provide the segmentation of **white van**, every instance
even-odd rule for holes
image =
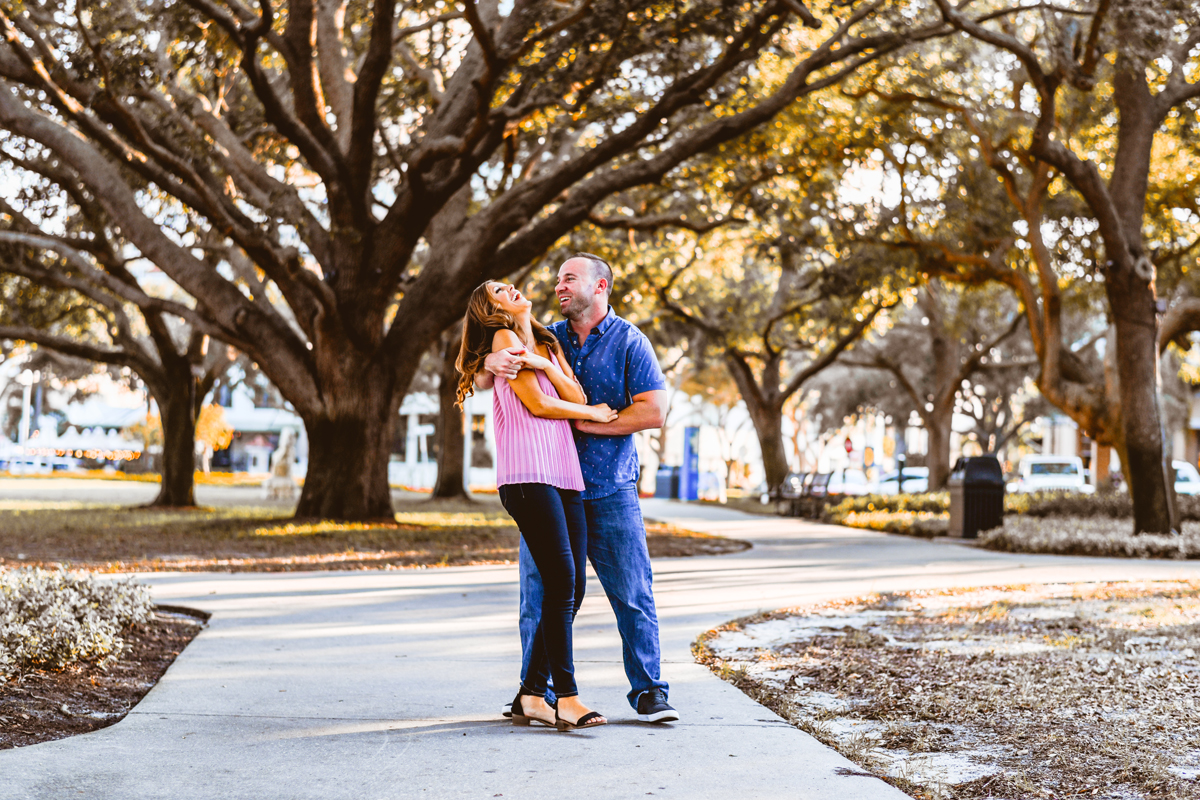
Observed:
[[[1178,495],[1200,495],[1200,474],[1195,466],[1186,461],[1174,460],[1172,466],[1175,472],[1175,490]]]
[[[1047,491],[1065,491],[1069,492],[1094,493],[1095,487],[1087,483],[1082,461],[1079,457],[1069,456],[1036,455],[1023,458],[1019,465],[1015,479],[1008,483],[1007,488],[1009,492],[1025,493]]]

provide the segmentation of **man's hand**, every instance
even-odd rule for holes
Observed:
[[[575,428],[583,433],[614,436],[625,435],[642,430],[661,427],[665,421],[667,404],[667,392],[663,390],[655,390],[634,395],[632,404],[618,413],[618,419],[605,423],[582,420],[575,420]]]
[[[524,347],[515,347],[495,352],[486,357],[483,365],[485,370],[495,376],[513,380],[525,365],[525,355],[526,351]]]
[[[615,428],[616,420],[606,423],[601,423],[589,420],[575,419],[573,422],[575,428],[581,432],[589,434],[604,435],[619,435],[611,430]]]

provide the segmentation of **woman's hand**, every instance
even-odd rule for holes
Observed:
[[[546,358],[536,354],[531,351],[526,351],[520,358],[524,368],[530,368],[545,371],[550,369],[554,366],[550,360]]]
[[[609,407],[607,404],[602,403],[589,407],[594,413],[590,420],[599,423],[607,423],[616,420],[618,416],[618,412]]]

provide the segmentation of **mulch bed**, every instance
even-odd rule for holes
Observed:
[[[173,661],[201,630],[204,622],[192,613],[160,606],[149,623],[132,627],[124,636],[127,645],[119,656],[105,664],[81,663],[56,672],[38,671],[26,673],[0,687],[0,749],[20,747],[97,730],[117,723],[150,691]]]
[[[693,647],[699,660],[789,721],[916,798],[1107,798],[1111,800],[1200,798],[1200,584],[1163,582],[1010,587],[891,595],[747,618],[706,634]]]

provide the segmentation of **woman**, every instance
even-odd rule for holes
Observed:
[[[496,377],[493,394],[498,483],[501,502],[518,525],[544,583],[542,614],[535,636],[526,677],[512,705],[512,721],[519,726],[537,721],[562,731],[606,724],[606,719],[580,702],[574,676],[571,626],[584,596],[586,555],[586,520],[581,495],[584,485],[569,420],[580,419],[609,422],[618,415],[605,404],[590,407],[554,335],[530,316],[531,302],[511,285],[488,281],[476,289],[469,302],[457,366],[460,376],[457,394],[459,407],[473,391],[474,380],[488,354],[496,351],[524,347],[523,368],[513,381]],[[558,701],[554,710],[543,700],[552,676]]]

